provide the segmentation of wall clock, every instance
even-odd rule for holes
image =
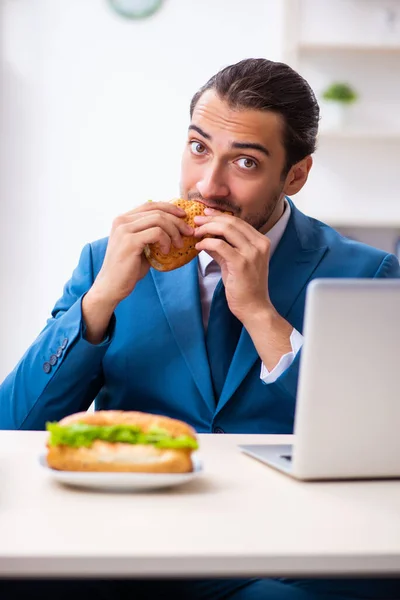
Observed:
[[[113,9],[122,16],[133,19],[140,19],[148,17],[156,12],[161,7],[163,0],[108,0]]]

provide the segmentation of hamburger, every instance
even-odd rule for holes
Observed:
[[[159,243],[149,244],[144,248],[144,253],[151,266],[158,271],[170,271],[178,268],[188,263],[196,257],[199,253],[195,246],[201,239],[193,236],[183,236],[183,248],[175,248],[172,244],[168,254],[163,254]],[[186,211],[186,217],[182,218],[188,225],[194,228],[196,227],[194,220],[194,216],[204,216],[205,205],[199,202],[181,199],[176,199],[171,202]],[[221,211],[227,214],[232,214],[231,212]]]
[[[111,411],[81,412],[70,415],[57,422],[46,422],[46,429],[49,433],[47,444],[47,462],[50,467],[57,470],[74,471],[164,473],[183,473],[193,471],[192,452],[198,448],[198,444],[195,431],[192,427],[181,421],[163,416],[131,411]]]

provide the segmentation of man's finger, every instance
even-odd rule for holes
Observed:
[[[219,221],[213,220],[195,228],[194,233],[195,237],[201,238],[207,235],[223,237],[231,246],[244,251],[249,244],[249,240],[236,226],[231,223],[228,223],[224,221]]]
[[[220,222],[234,225],[236,229],[242,233],[246,238],[254,244],[256,243],[256,240],[262,239],[263,235],[259,232],[253,227],[249,224],[243,220],[229,215],[223,214],[215,213],[215,216],[198,216],[194,217],[194,221],[196,225],[202,225],[209,222]]]
[[[186,212],[181,208],[175,205],[170,202],[157,202],[149,201],[144,204],[131,210],[125,214],[130,215],[136,214],[140,212],[145,212],[155,210],[161,210],[179,217],[182,217],[186,215]]]
[[[184,227],[188,227],[185,222],[178,219],[175,221],[170,218],[160,217],[159,213],[151,213],[141,215],[137,218],[127,222],[120,226],[123,232],[128,232],[134,234],[158,227],[164,231],[169,237],[176,249],[177,248],[182,248],[183,244],[182,235],[190,235],[190,227],[187,232]]]
[[[194,232],[194,228],[187,224],[186,221],[180,218],[175,215],[166,216],[163,211],[159,211],[144,212],[138,213],[131,215],[128,221],[140,222],[144,220],[148,221],[150,219],[157,220],[159,224],[165,223],[167,227],[169,223],[173,223],[178,230],[184,235],[188,236],[192,236]]]
[[[227,242],[221,239],[210,238],[206,238],[196,244],[196,248],[199,252],[203,250],[210,253],[210,256],[214,253],[223,259],[228,263],[234,263],[240,255],[238,251],[227,243]],[[215,256],[215,259],[219,263],[221,262]]]

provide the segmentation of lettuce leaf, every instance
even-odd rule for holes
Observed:
[[[190,449],[195,450],[199,447],[196,440],[188,436],[171,437],[167,431],[158,428],[154,428],[145,433],[141,431],[138,427],[127,425],[100,426],[78,423],[67,426],[60,425],[56,422],[46,422],[46,429],[50,433],[49,444],[53,446],[64,445],[76,448],[81,447],[90,447],[95,440],[107,441],[111,443],[146,444],[151,444],[159,448],[170,449]]]

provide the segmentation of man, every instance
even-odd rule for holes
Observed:
[[[61,299],[57,302],[47,326],[0,388],[0,427],[11,429],[43,429],[44,423],[87,408],[95,398],[97,409],[133,409],[164,414],[190,422],[199,432],[291,433],[293,426],[306,286],[315,277],[398,277],[400,271],[396,257],[344,238],[331,228],[300,213],[290,198],[305,185],[311,168],[319,120],[319,106],[307,82],[287,65],[253,58],[221,70],[192,98],[191,119],[182,163],[181,196],[206,204],[206,217],[198,217],[194,232],[182,219],[183,213],[170,203],[147,203],[115,219],[109,239],[87,245]],[[174,596],[193,598],[279,598],[296,599],[395,598],[389,582],[270,580],[193,582],[190,588],[174,588]],[[198,242],[199,259],[169,274],[150,270],[143,253],[146,244],[159,242],[166,253],[172,244],[181,248],[182,236],[194,234],[201,239],[206,233],[211,236]],[[147,597],[159,597],[154,590]],[[218,211],[229,210],[233,216]]]

